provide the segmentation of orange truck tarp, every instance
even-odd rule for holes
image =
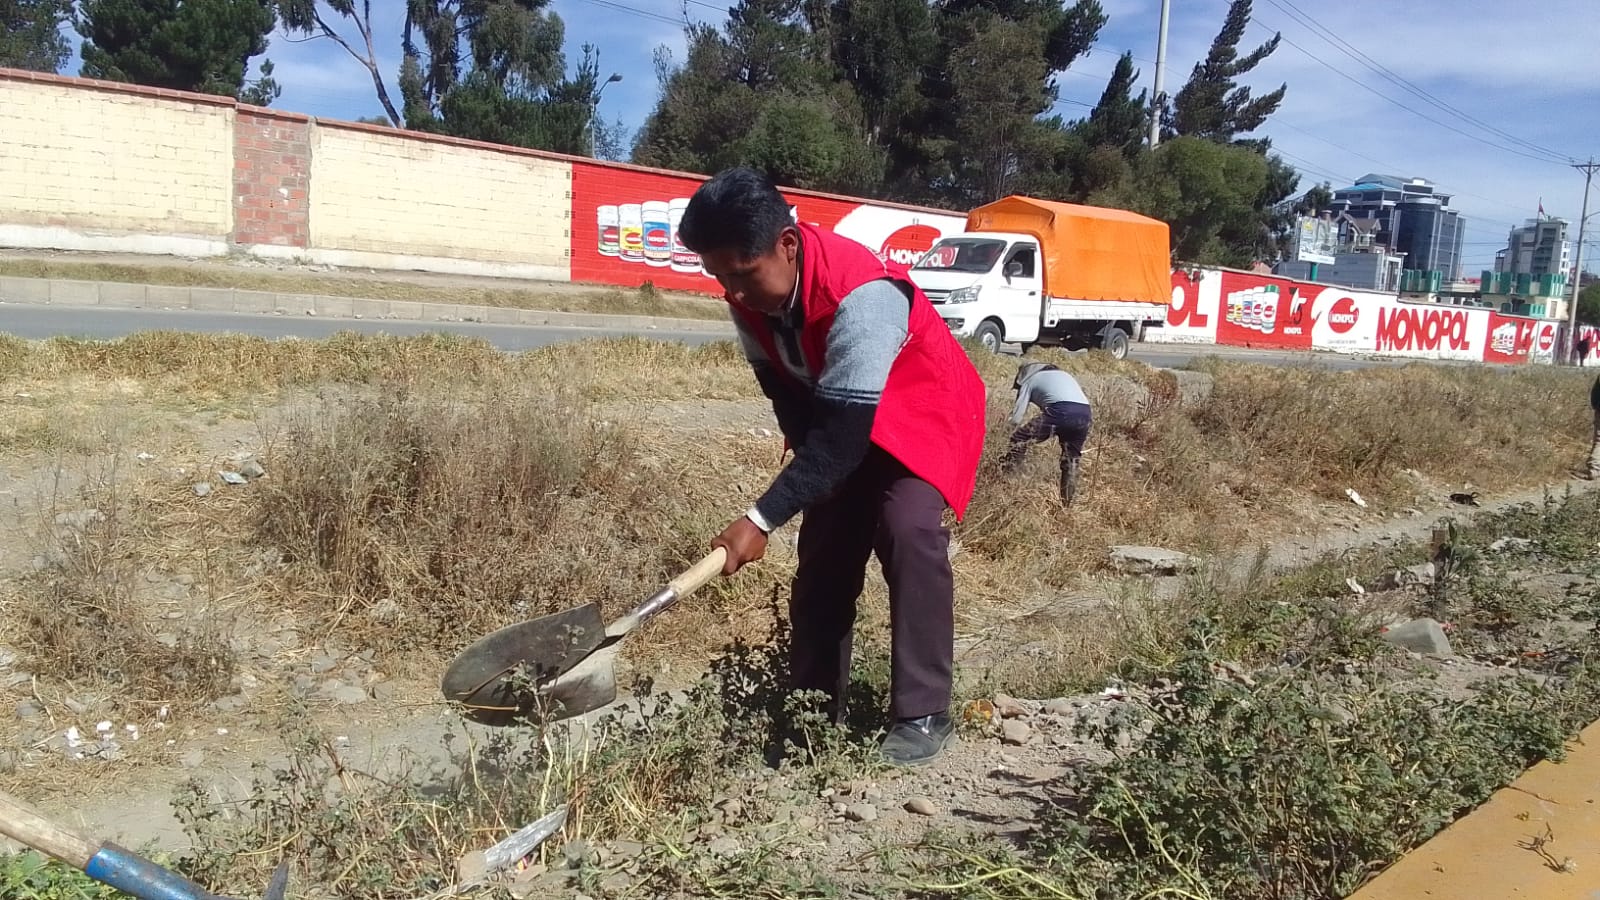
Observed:
[[[1169,230],[1164,222],[1127,211],[1010,196],[970,211],[966,227],[968,231],[992,231],[1030,234],[1039,240],[1043,256],[1046,292],[1052,296],[1076,300],[1134,301],[1167,305],[1171,297]]]

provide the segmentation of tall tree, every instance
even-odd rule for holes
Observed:
[[[277,0],[286,31],[312,38],[329,39],[336,43],[368,71],[380,102],[394,127],[402,127],[402,118],[391,101],[382,76],[374,44],[371,20],[371,0],[362,0],[358,9],[355,0]],[[355,45],[345,38],[332,26],[341,19],[348,20],[357,37]]]
[[[1130,180],[1091,199],[1098,204],[1134,210],[1169,223],[1173,255],[1178,261],[1246,266],[1258,259],[1256,250],[1271,210],[1261,208],[1261,197],[1269,191],[1270,174],[1267,159],[1252,150],[1193,137],[1177,137],[1141,155]]]
[[[250,60],[266,52],[267,38],[277,23],[273,0],[83,0],[76,26],[82,38],[82,76],[228,96],[264,105],[276,97],[279,89],[271,75],[270,61],[262,61],[263,78],[252,84],[247,82]]]
[[[1113,147],[1131,160],[1137,156],[1146,136],[1148,117],[1145,91],[1141,91],[1137,97],[1133,96],[1132,89],[1140,75],[1134,67],[1131,52],[1125,52],[1119,59],[1101,97],[1088,118],[1078,123],[1076,130],[1088,147]]]
[[[598,96],[599,52],[588,44],[571,78],[565,75],[564,25],[545,0],[408,0],[403,47],[405,54],[401,83],[407,127],[463,137],[573,153],[588,153],[590,119]]]
[[[1205,59],[1195,65],[1189,80],[1176,96],[1171,108],[1164,115],[1166,130],[1170,135],[1191,136],[1230,143],[1239,135],[1253,132],[1279,107],[1286,92],[1286,85],[1261,97],[1254,97],[1249,88],[1238,85],[1237,79],[1254,69],[1277,49],[1282,36],[1278,34],[1241,58],[1237,50],[1251,17],[1252,0],[1232,0],[1224,24],[1215,38]]]
[[[882,154],[871,142],[861,101],[849,84],[839,81],[826,55],[825,39],[811,31],[798,0],[743,0],[732,8],[723,30],[698,24],[689,28],[685,63],[677,66],[666,52],[657,52],[657,74],[662,86],[660,100],[639,134],[634,149],[635,162],[710,173],[741,161],[759,167],[780,183],[827,190],[873,192],[882,180]]]
[[[69,18],[71,10],[70,0],[0,0],[0,66],[51,73],[58,72],[70,56],[70,46],[59,26]]]

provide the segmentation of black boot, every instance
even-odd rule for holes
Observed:
[[[952,718],[947,714],[936,714],[922,717],[897,720],[882,743],[880,750],[883,760],[893,766],[920,766],[933,762],[954,738],[955,727]]]
[[[1062,505],[1068,507],[1072,504],[1075,497],[1079,472],[1079,457],[1063,457],[1061,468],[1060,493]]]

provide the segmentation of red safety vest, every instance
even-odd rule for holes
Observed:
[[[875,418],[870,440],[940,492],[960,521],[973,495],[985,434],[986,387],[965,352],[921,290],[909,278],[904,267],[880,259],[862,244],[801,222],[803,246],[800,296],[805,316],[800,338],[813,379],[820,377],[829,332],[840,300],[862,284],[888,277],[912,288],[907,338],[891,368]],[[777,368],[788,376],[766,316],[729,301],[734,311],[747,324]]]

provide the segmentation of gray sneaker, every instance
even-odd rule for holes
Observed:
[[[890,765],[906,767],[926,765],[938,757],[954,738],[955,728],[952,718],[947,714],[935,714],[917,718],[897,720],[881,745],[880,752],[884,761]]]

